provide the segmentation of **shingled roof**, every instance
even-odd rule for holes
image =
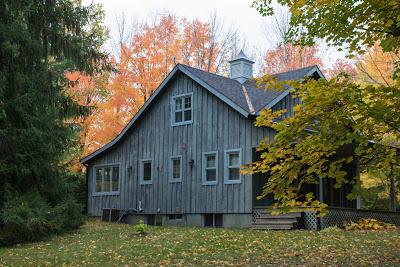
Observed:
[[[204,71],[181,64],[177,64],[133,118],[117,137],[110,142],[81,160],[83,164],[98,156],[118,143],[143,114],[146,109],[154,102],[167,86],[166,86],[175,75],[179,71],[185,74],[202,86],[245,117],[249,117],[249,115],[257,115],[260,110],[271,107],[288,94],[288,89],[281,91],[269,90],[267,91],[257,88],[255,80],[248,80],[242,84],[236,80]],[[278,81],[293,80],[303,79],[306,76],[316,75],[321,78],[324,77],[317,66],[311,66],[299,69],[276,74]]]
[[[254,110],[251,110],[241,83],[236,80],[208,72],[182,64],[178,64],[195,76],[209,85],[245,110],[249,113],[257,113],[282,95],[285,90],[281,91],[269,90],[267,91],[257,87],[256,80],[252,79],[246,81],[243,85],[247,93]],[[313,65],[291,71],[275,74],[278,81],[297,80],[302,79],[308,76],[313,75],[316,71],[322,78],[322,74],[317,66]]]

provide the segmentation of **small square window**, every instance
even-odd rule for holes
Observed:
[[[241,167],[241,149],[234,149],[230,150],[226,150],[225,152],[224,167],[224,180],[226,184],[239,183],[240,183],[241,179],[240,169]]]
[[[140,180],[141,184],[151,184],[152,182],[152,160],[141,160],[140,173]]]
[[[170,177],[170,182],[180,182],[182,177],[182,171],[181,156],[173,156],[175,157],[171,157],[171,161],[169,177]]]
[[[204,154],[203,152],[202,167],[202,176],[203,184],[206,185],[213,185],[217,184],[218,164],[218,153],[216,152],[205,152]]]
[[[171,105],[172,117],[172,125],[174,126],[187,124],[192,123],[193,112],[192,103],[192,97],[193,97],[192,93],[188,93],[190,94],[186,94],[172,97]]]

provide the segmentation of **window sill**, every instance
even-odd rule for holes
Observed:
[[[193,123],[192,119],[191,121],[188,121],[176,123],[172,123],[172,127],[186,125],[192,124]]]
[[[225,179],[224,184],[240,184],[241,182],[241,180],[226,180]]]
[[[217,185],[218,184],[217,180],[216,182],[203,182],[202,184],[203,186],[207,186],[212,185],[210,186]]]
[[[181,183],[182,181],[181,177],[180,179],[169,179],[169,183]]]
[[[116,196],[120,195],[120,192],[118,191],[116,192],[100,192],[92,193],[92,195],[93,197],[98,196]]]
[[[151,185],[154,183],[151,181],[149,181],[145,182],[147,181],[142,181],[138,184],[143,185]]]

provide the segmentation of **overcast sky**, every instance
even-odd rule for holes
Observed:
[[[270,46],[265,37],[265,28],[261,25],[268,23],[268,19],[263,18],[254,8],[251,8],[251,0],[201,0],[199,1],[179,0],[89,0],[83,0],[85,4],[92,3],[101,3],[105,9],[106,15],[105,25],[111,30],[111,35],[116,30],[116,17],[123,13],[128,18],[134,20],[145,21],[151,19],[151,16],[158,12],[167,11],[180,17],[185,17],[189,19],[197,18],[206,21],[214,11],[218,17],[223,20],[226,28],[235,27],[239,32],[241,39],[245,41],[250,50],[256,49],[260,52],[264,53]],[[334,51],[325,52],[321,55],[326,66],[338,58],[342,56]]]

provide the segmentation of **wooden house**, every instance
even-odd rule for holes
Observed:
[[[274,110],[287,109],[285,116],[290,116],[296,103],[287,90],[278,91],[267,91],[256,88],[256,82],[253,78],[253,62],[241,51],[239,55],[230,61],[231,74],[229,78],[207,72],[178,63],[144,105],[118,136],[108,144],[84,158],[81,162],[87,166],[88,189],[87,210],[89,216],[102,216],[109,213],[116,218],[129,211],[132,222],[142,218],[149,224],[172,224],[200,226],[249,227],[254,223],[254,216],[260,212],[260,207],[271,205],[271,199],[256,200],[266,179],[258,175],[244,175],[240,173],[240,167],[257,159],[255,148],[265,136],[272,142],[274,134],[273,130],[254,126],[254,120],[262,109],[270,107]],[[311,76],[317,79],[325,77],[316,65],[275,75],[278,80],[295,80]],[[322,201],[325,194],[330,205],[344,207],[356,207],[356,202],[346,200],[344,192],[336,192],[322,193],[323,185],[312,188]]]

